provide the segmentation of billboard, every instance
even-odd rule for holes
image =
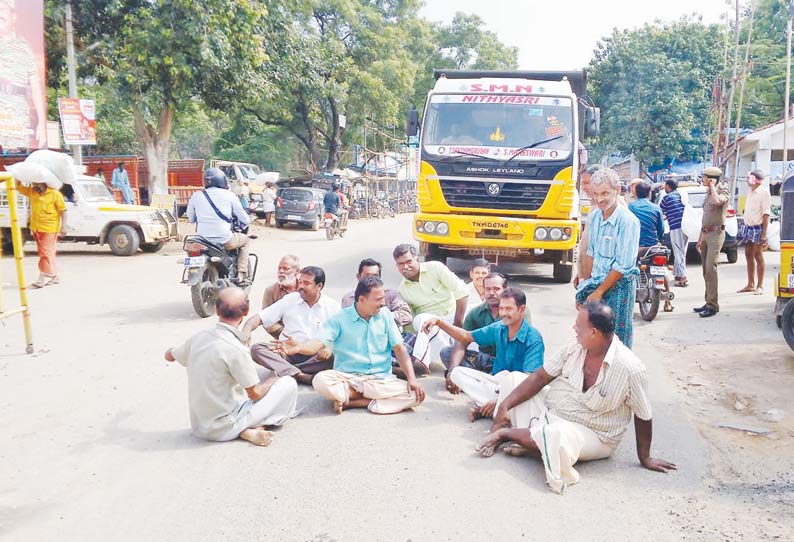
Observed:
[[[96,145],[95,108],[94,100],[74,98],[58,98],[59,113],[63,130],[64,142],[67,145]]]
[[[45,62],[43,0],[0,0],[0,145],[4,150],[17,149],[35,149],[47,147],[47,112],[45,92],[46,79]]]

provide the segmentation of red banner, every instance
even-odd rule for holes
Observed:
[[[58,103],[65,145],[96,145],[95,107],[94,100],[73,98],[59,98]]]
[[[43,0],[0,0],[0,145],[5,149],[35,149],[47,147],[47,114],[45,92],[46,77],[45,69]]]

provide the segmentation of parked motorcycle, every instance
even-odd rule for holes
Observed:
[[[215,302],[218,292],[224,288],[234,285],[241,287],[248,291],[255,278],[258,265],[258,255],[251,253],[249,257],[249,273],[246,282],[241,282],[236,279],[237,273],[237,249],[228,251],[221,245],[212,242],[202,236],[190,235],[185,238],[182,245],[187,257],[177,262],[183,264],[184,268],[181,282],[190,286],[191,290],[191,298],[194,310],[200,317],[209,317],[215,313]]]
[[[668,272],[668,262],[670,255],[670,250],[663,245],[655,245],[647,249],[646,253],[638,258],[639,275],[636,296],[636,301],[639,305],[641,317],[646,321],[650,322],[656,317],[661,300],[672,301],[675,293],[665,291],[665,278]]]
[[[344,237],[345,231],[341,226],[340,218],[336,215],[332,213],[325,213],[324,218],[324,222],[327,240],[333,240],[335,236]]]

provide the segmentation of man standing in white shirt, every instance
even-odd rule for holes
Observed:
[[[749,172],[747,183],[750,191],[746,199],[744,214],[744,225],[743,236],[738,240],[745,243],[745,254],[747,266],[747,284],[737,293],[753,292],[757,295],[763,294],[763,286],[765,267],[763,252],[768,246],[767,232],[771,210],[771,196],[769,190],[763,186],[764,174],[760,169]]]
[[[196,224],[196,234],[208,240],[221,245],[227,250],[238,249],[237,266],[237,274],[238,284],[246,282],[248,274],[249,245],[250,239],[246,234],[233,231],[233,222],[235,218],[243,228],[251,222],[248,214],[243,208],[238,197],[230,191],[226,175],[219,168],[208,168],[204,175],[204,183],[205,189],[192,195],[188,203],[187,214],[190,223]]]
[[[293,340],[301,343],[318,338],[321,327],[329,318],[341,310],[340,303],[322,294],[326,279],[323,269],[309,265],[301,270],[298,279],[298,290],[285,296],[249,319],[245,324],[242,332],[248,336],[259,326],[267,327],[281,321],[284,326],[281,336],[284,340]],[[287,355],[278,341],[274,347],[264,343],[255,344],[251,349],[251,355],[255,362],[274,371],[279,376],[291,375],[301,383],[310,384],[315,374],[333,367],[333,357],[330,349],[324,349],[312,356],[299,354]]]

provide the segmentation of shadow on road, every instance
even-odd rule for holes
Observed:
[[[120,309],[116,308],[106,312],[94,314],[93,318],[100,319],[115,320],[122,324],[147,324],[164,322],[187,321],[193,320],[197,323],[205,322],[209,323],[213,319],[203,319],[197,316],[193,310],[189,297],[186,297],[184,301],[170,302],[157,305],[133,307]]]

